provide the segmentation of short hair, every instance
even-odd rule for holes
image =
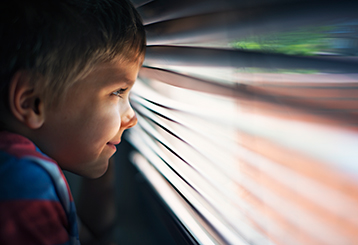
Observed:
[[[92,67],[102,62],[108,62],[118,59],[133,61],[144,55],[146,43],[145,31],[140,16],[129,0],[2,0],[0,4],[0,89],[1,97],[7,97],[7,92],[10,81],[16,72],[24,70],[30,73],[32,83],[44,92],[46,100],[52,105],[63,96],[68,87],[87,73]]]

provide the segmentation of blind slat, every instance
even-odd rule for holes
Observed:
[[[342,73],[358,73],[358,59],[353,59],[345,60],[332,58],[292,56],[282,54],[264,53],[260,52],[228,49],[201,48],[170,46],[148,46],[144,65],[151,66],[171,65],[182,66],[195,66],[218,67],[247,68],[261,68],[273,70],[282,69],[292,70],[297,69],[316,70],[317,72]]]
[[[137,9],[143,18],[144,24],[148,25],[149,24],[180,18],[204,14],[209,13],[226,11],[239,8],[256,7],[261,5],[265,6],[278,3],[288,2],[284,0],[260,0],[248,1],[226,0],[222,0],[219,5],[216,0],[187,0],[177,1],[157,0],[149,3]],[[290,2],[295,2],[295,0],[291,0]]]

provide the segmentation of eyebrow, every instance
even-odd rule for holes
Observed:
[[[134,84],[135,80],[134,81],[130,79],[126,79],[117,83],[124,83],[128,85],[130,85]]]
[[[105,83],[106,85],[111,86],[115,84],[124,84],[122,83],[129,85],[133,84],[135,81],[134,79],[134,81],[130,79],[128,79],[121,77],[113,76],[109,76],[108,79],[104,79],[106,80]]]

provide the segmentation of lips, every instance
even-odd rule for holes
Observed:
[[[121,142],[119,141],[110,141],[112,142],[107,142],[107,145],[112,148],[116,150],[116,145],[117,145]]]
[[[117,145],[122,141],[118,140],[120,141],[111,141],[106,144],[108,144]]]

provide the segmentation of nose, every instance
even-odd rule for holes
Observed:
[[[130,108],[130,110],[122,119],[121,126],[124,130],[127,129],[128,129],[136,125],[138,120],[137,119],[136,115],[132,108]]]
[[[137,119],[136,115],[134,112],[134,116],[129,120],[127,126],[126,124],[126,129],[128,129],[136,125],[138,120]]]

